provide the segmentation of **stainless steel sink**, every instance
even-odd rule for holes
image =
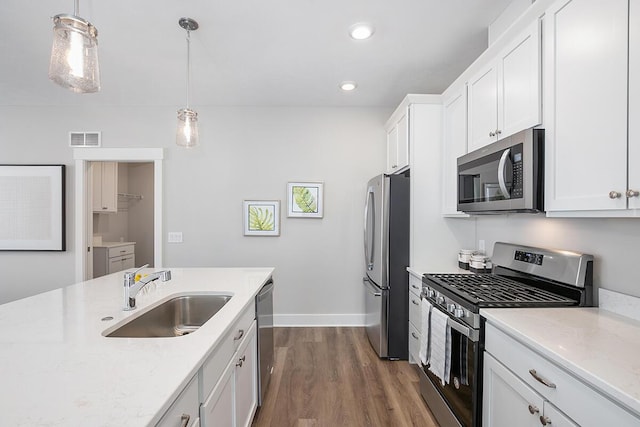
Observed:
[[[228,295],[186,295],[173,298],[128,322],[106,335],[108,337],[148,338],[153,337],[174,337],[186,335],[195,331],[213,316],[232,298]]]

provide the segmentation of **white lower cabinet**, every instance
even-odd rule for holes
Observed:
[[[559,366],[553,361],[537,353],[534,348],[523,344],[487,322],[485,332],[485,346],[483,376],[483,426],[489,427],[542,425],[559,426],[640,426],[640,419],[602,393],[602,391],[583,381]]]
[[[199,412],[198,385],[198,377],[194,376],[178,397],[156,425],[158,427],[196,427],[200,425],[198,416]]]
[[[410,273],[409,276],[409,338],[409,363],[414,364],[419,364],[419,350],[421,334],[421,300],[420,295],[422,282],[420,278]]]
[[[545,425],[545,423],[555,426],[578,426],[541,396],[528,386],[515,375],[489,354],[485,353],[484,364],[483,407],[483,426],[500,427],[508,427],[517,426],[521,427]]]
[[[200,421],[202,427],[246,427],[250,426],[257,407],[257,346],[255,312],[254,305],[242,315],[240,319],[220,345],[205,362],[201,370],[201,394]]]

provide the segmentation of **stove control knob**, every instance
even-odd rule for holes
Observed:
[[[441,295],[438,295],[435,300],[437,304],[443,305],[445,302],[445,297]]]
[[[430,298],[434,298],[435,296],[435,291],[432,289],[428,288],[427,292],[427,296]]]
[[[461,318],[465,317],[465,312],[463,308],[459,307],[455,309],[453,313],[455,318]]]
[[[448,304],[447,307],[447,311],[450,313],[454,313],[456,309],[456,305],[454,304]]]

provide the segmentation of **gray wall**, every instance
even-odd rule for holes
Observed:
[[[67,163],[67,253],[0,253],[0,303],[71,284],[74,280],[74,171],[72,152],[67,143],[67,132],[73,130],[102,131],[103,147],[165,147],[164,176],[164,241],[167,231],[183,231],[184,244],[165,244],[164,265],[169,266],[210,266],[215,267],[272,266],[276,268],[277,289],[273,308],[281,321],[288,323],[361,323],[363,310],[361,279],[361,243],[365,184],[369,178],[384,169],[385,141],[384,123],[391,113],[390,109],[340,108],[301,108],[199,107],[202,146],[192,150],[180,149],[174,145],[175,107],[0,107],[0,161],[7,163]],[[280,199],[282,211],[280,237],[243,237],[241,208],[243,199]],[[325,215],[323,219],[286,218],[286,182],[308,180],[325,182]]]

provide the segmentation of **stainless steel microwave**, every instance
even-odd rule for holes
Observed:
[[[528,129],[481,148],[458,158],[457,163],[458,185],[458,210],[472,214],[485,214],[515,212],[526,212],[535,213],[544,211],[544,129]]]

